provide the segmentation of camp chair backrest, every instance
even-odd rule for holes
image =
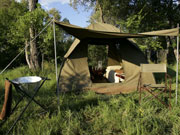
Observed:
[[[159,73],[166,73],[167,71],[166,64],[141,64],[141,72],[146,72]]]
[[[150,98],[149,96],[149,99],[153,99],[153,98],[158,100],[159,102],[167,107],[171,108],[171,101],[170,103],[171,95],[171,82],[172,82],[171,78],[167,73],[167,71],[166,64],[141,64],[141,69],[139,81],[139,85],[138,88],[140,93],[139,102],[139,103],[143,102],[141,100],[145,99],[145,96],[147,99],[150,94],[152,97]],[[144,74],[144,72],[159,73],[164,73],[165,75],[165,82],[160,84],[153,84],[144,82],[140,79],[142,79],[142,74]],[[142,96],[142,92],[146,92],[149,94],[143,94]],[[160,95],[164,95],[165,96],[160,96]],[[169,99],[166,98],[169,97]],[[142,97],[143,95],[143,99]],[[147,101],[149,100],[145,100]],[[161,97],[158,97],[159,96]]]

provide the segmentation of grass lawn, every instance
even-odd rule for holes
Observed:
[[[51,79],[50,81],[46,81],[36,97],[37,102],[38,101],[46,107],[49,113],[43,113],[43,111],[40,107],[33,103],[28,107],[20,121],[16,125],[12,132],[13,135],[82,135],[180,135],[180,96],[178,95],[179,100],[177,105],[175,105],[175,92],[171,93],[173,98],[171,101],[172,105],[172,110],[168,109],[156,100],[152,100],[144,104],[139,105],[138,101],[139,97],[138,91],[133,93],[124,95],[105,95],[97,94],[91,91],[79,92],[61,93],[60,98],[60,110],[58,110],[57,98],[55,90],[56,85],[54,67],[49,64],[46,64],[44,71],[38,74],[32,73],[29,71],[27,67],[23,66],[15,69],[9,70],[1,75],[0,76],[0,108],[2,107],[4,98],[4,84],[5,78],[14,79],[22,76],[37,75],[47,77]],[[17,117],[26,103],[28,102],[25,98],[20,104],[17,109],[0,129],[0,133],[1,135],[5,134]],[[174,72],[175,66],[169,66],[169,72],[173,77],[173,90],[175,90],[175,79]],[[13,88],[13,105],[15,105],[19,97]]]

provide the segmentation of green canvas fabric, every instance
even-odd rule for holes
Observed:
[[[111,25],[99,23],[90,25],[88,28],[81,28],[73,25],[65,24],[58,22],[56,22],[60,27],[77,38],[73,43],[64,57],[68,59],[65,62],[61,72],[59,81],[60,89],[64,91],[68,91],[74,89],[89,89],[94,91],[98,93],[111,94],[129,93],[137,90],[137,88],[140,72],[140,63],[147,63],[144,55],[138,47],[138,46],[129,40],[128,38],[154,36],[159,34],[163,35],[163,32],[164,31],[150,33],[138,34],[134,34],[120,33],[119,29]],[[94,43],[104,45],[108,45],[109,50],[108,57],[108,65],[121,65],[125,73],[125,82],[121,83],[107,83],[95,84],[91,82],[87,59],[87,54],[88,44],[92,44]],[[155,83],[154,75],[150,73],[142,74],[142,81],[145,83]],[[175,35],[174,32],[168,30],[164,32],[165,35]],[[115,46],[116,42],[120,44],[120,48],[118,51]]]
[[[83,44],[88,44],[84,41],[83,41],[78,44],[78,45],[68,58],[66,60],[63,67],[60,75],[59,84],[61,90],[63,91],[67,91],[77,89],[81,89],[85,87],[87,87],[91,85],[90,75],[89,70],[87,64],[88,66],[87,59],[87,47]],[[75,42],[77,42],[76,40]]]
[[[134,34],[132,33],[122,33],[115,27],[111,26],[108,24],[100,23],[94,24],[86,28],[82,28],[74,25],[68,24],[61,22],[55,21],[55,23],[67,32],[75,37],[79,39],[91,38],[102,39],[106,38],[110,39],[121,38],[141,38],[155,36],[178,36],[179,30],[179,28],[170,29],[157,31],[147,32]]]
[[[141,34],[151,36],[178,36],[179,32],[179,28],[172,28],[174,29],[170,29],[155,31],[149,32],[139,33]]]
[[[109,45],[108,48],[108,66],[119,65],[123,64],[122,63],[122,57],[119,55],[121,55],[117,50],[115,45]]]
[[[70,55],[75,49],[80,42],[80,40],[76,38],[72,45],[70,47],[66,54],[65,53],[64,58],[68,58]]]
[[[99,23],[92,24],[87,27],[87,29],[98,31],[97,30],[99,31],[106,32],[116,32],[120,33],[120,29],[117,28],[112,25],[108,24],[106,24],[98,22]]]
[[[89,26],[89,28],[82,28],[74,25],[62,23],[63,22],[56,22],[58,21],[54,22],[68,33],[81,40],[81,39],[94,38],[102,39],[107,38],[107,39],[124,38],[138,38],[147,37],[147,35],[138,34],[124,33],[120,33],[119,30],[117,32],[117,28],[112,26],[113,27],[110,27],[106,25],[108,24],[105,24],[101,23],[93,24],[96,25],[98,24],[98,26],[93,27],[97,29],[92,29],[90,28],[94,26]],[[116,28],[116,31],[113,30]],[[108,27],[106,29],[106,26]],[[105,29],[102,29],[103,28]]]

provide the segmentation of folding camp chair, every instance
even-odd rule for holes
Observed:
[[[141,104],[141,99],[142,101],[145,97],[149,97],[149,95],[153,95],[152,96],[150,99],[156,98],[154,99],[156,99],[161,103],[167,107],[171,108],[170,100],[171,98],[171,82],[172,82],[171,78],[167,73],[167,71],[166,64],[141,64],[141,68],[139,82],[138,88],[140,93],[139,101]],[[164,74],[165,83],[161,84],[151,84],[143,83],[142,78],[142,74],[145,73],[159,73]],[[162,100],[166,97],[163,97],[163,99],[157,96],[159,96],[163,94],[168,94],[169,100],[170,101],[166,101]],[[146,94],[142,99],[142,92],[146,92],[149,94]]]
[[[30,99],[21,112],[15,121],[6,134],[9,134],[16,124],[20,119],[25,111],[31,103],[32,101],[38,105],[44,110],[46,111],[44,112],[47,112],[45,108],[39,103],[34,99],[37,94],[39,90],[42,86],[46,80],[48,80],[47,78],[43,78],[36,76],[30,76],[26,77],[22,77],[12,80],[6,79],[8,80],[14,85],[15,89],[21,96],[20,98],[12,110],[11,113],[12,114],[17,107],[18,105],[24,98],[25,97]]]

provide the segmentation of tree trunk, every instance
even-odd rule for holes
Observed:
[[[30,12],[34,10],[36,7],[37,2],[38,4],[38,0],[29,0],[29,10]]]
[[[35,70],[41,69],[40,68],[40,58],[39,60],[37,45],[36,40],[37,39],[33,40],[34,39],[36,35],[36,31],[34,26],[33,25],[29,28],[30,38],[30,42],[31,40],[30,45],[30,53],[29,57],[28,55],[26,55],[30,58],[26,59],[30,69]],[[33,12],[33,11],[36,7],[36,5],[38,1],[39,0],[29,0],[29,11],[32,12]]]
[[[98,0],[97,1],[97,5],[99,6],[100,16],[101,23],[105,23],[103,11],[101,6]]]
[[[29,45],[27,39],[25,42],[25,55],[26,61],[28,65],[29,68],[32,69],[30,62],[29,53],[28,55],[29,49]]]

